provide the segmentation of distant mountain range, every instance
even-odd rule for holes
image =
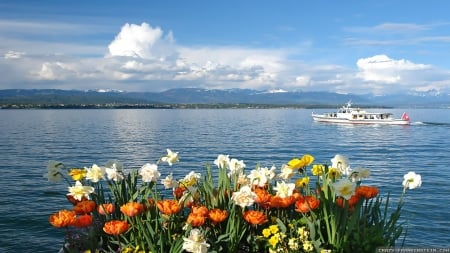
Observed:
[[[397,94],[381,96],[375,96],[370,94],[364,95],[342,94],[327,92],[298,92],[264,91],[245,89],[223,89],[176,88],[160,92],[128,92],[113,90],[90,90],[86,91],[76,90],[41,89],[16,89],[0,90],[0,105],[26,104],[31,105],[72,105],[101,104],[144,105],[153,104],[160,105],[164,104],[181,105],[241,104],[316,107],[324,107],[340,105],[350,101],[359,106],[406,107],[439,107],[450,108],[450,94],[425,93],[409,94]]]

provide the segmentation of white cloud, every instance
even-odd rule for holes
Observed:
[[[23,52],[18,52],[10,50],[11,51],[9,51],[4,54],[4,58],[7,59],[19,59],[27,53]]]
[[[348,67],[330,62],[323,64],[316,64],[299,59],[306,53],[301,49],[257,48],[233,46],[186,46],[177,44],[172,33],[146,23],[123,25],[116,35],[110,36],[110,43],[106,42],[102,45],[78,44],[73,41],[68,42],[58,41],[19,41],[16,37],[0,41],[3,56],[0,60],[0,73],[4,82],[0,88],[10,87],[15,88],[15,84],[28,83],[27,88],[54,88],[57,84],[68,89],[94,89],[145,90],[158,91],[178,87],[231,88],[243,88],[273,90],[333,91],[343,93],[366,93],[370,92],[383,93],[396,92],[401,90],[414,91],[449,89],[450,73],[445,70],[440,70],[433,66],[404,59],[393,59],[386,55],[376,55],[356,60],[356,67]],[[76,25],[70,32],[83,30]],[[56,29],[62,33],[64,29]],[[2,31],[0,21],[0,36]],[[34,87],[30,85],[42,85]]]
[[[403,81],[408,74],[409,71],[424,70],[430,68],[430,66],[423,64],[416,64],[409,61],[403,59],[397,60],[392,59],[385,55],[376,55],[371,57],[359,59],[356,63],[359,71],[357,76],[365,81],[369,81],[392,84],[398,82]]]
[[[300,87],[304,87],[309,85],[311,80],[311,77],[309,76],[297,76],[295,79],[295,85]]]
[[[173,37],[171,33],[163,39],[163,32],[160,27],[152,28],[148,23],[142,23],[141,25],[129,24],[127,23],[122,27],[120,32],[110,44],[108,47],[110,56],[121,56],[134,57],[146,59],[158,59],[163,60],[167,57],[172,56],[170,50],[168,50],[173,42]]]

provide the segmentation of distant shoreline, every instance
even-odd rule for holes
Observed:
[[[0,109],[259,109],[282,108],[312,109],[313,108],[335,108],[328,106],[296,105],[288,105],[266,104],[3,104],[5,105],[0,105]]]
[[[122,104],[118,103],[96,104],[46,104],[10,103],[0,104],[0,109],[281,109],[285,108],[296,109],[335,109],[340,107],[341,105],[294,104],[262,104],[240,103],[230,103],[216,104],[212,103],[208,104]],[[365,106],[360,108],[376,108],[393,109],[397,107],[384,106],[382,107],[378,106]],[[422,108],[437,108],[435,107],[419,107]]]

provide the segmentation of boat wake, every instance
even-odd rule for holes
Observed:
[[[419,126],[428,126],[426,125],[433,126],[441,126],[450,127],[450,123],[436,122],[423,122],[417,121],[419,122],[411,122],[410,125]]]

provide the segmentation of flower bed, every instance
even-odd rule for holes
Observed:
[[[231,252],[373,252],[378,247],[393,247],[404,233],[403,223],[399,221],[402,209],[404,196],[407,190],[421,186],[421,176],[409,171],[404,177],[402,194],[396,206],[389,208],[389,196],[382,198],[377,187],[362,184],[363,180],[369,176],[370,170],[358,168],[351,169],[347,157],[337,154],[329,164],[314,163],[314,157],[310,155],[292,159],[278,169],[274,166],[270,168],[258,165],[247,174],[245,162],[220,154],[212,166],[207,164],[203,175],[192,171],[183,178],[176,179],[170,174],[162,178],[159,167],[172,166],[179,161],[178,153],[169,150],[154,164],[147,163],[139,169],[126,169],[117,161],[110,162],[103,166],[94,165],[88,168],[68,168],[62,163],[50,161],[46,176],[49,181],[66,181],[69,185],[66,197],[72,204],[71,209],[63,209],[49,216],[49,222],[56,227],[65,229],[66,235],[61,252]]]

